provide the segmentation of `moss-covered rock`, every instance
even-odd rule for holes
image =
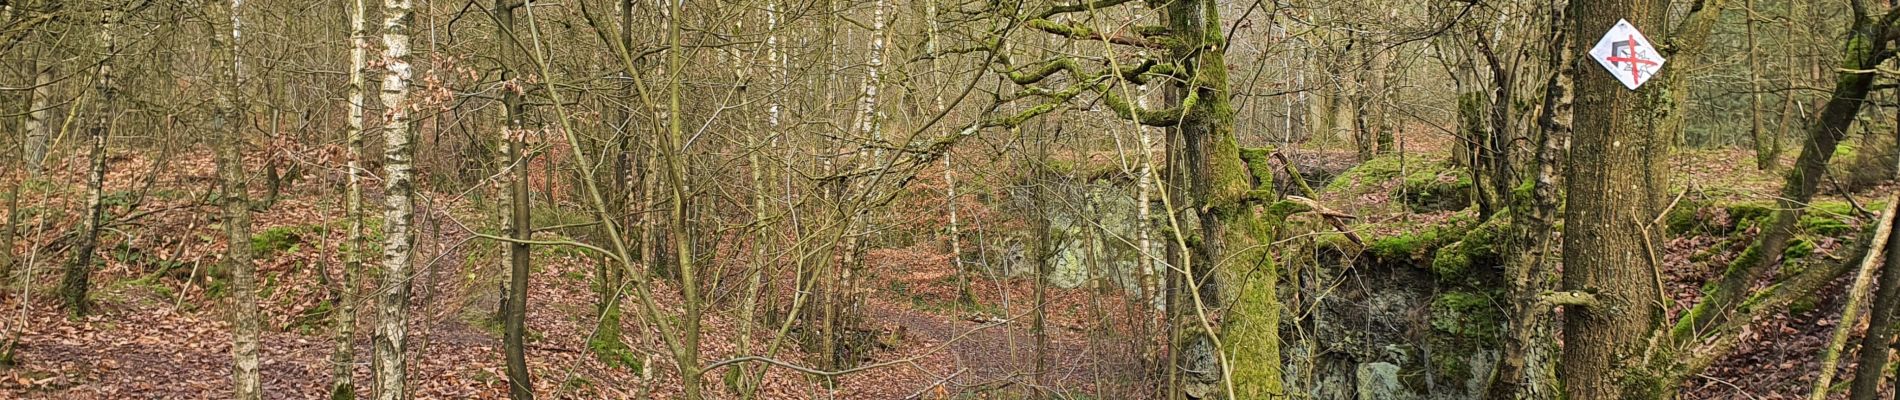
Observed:
[[[1487,293],[1474,291],[1448,291],[1436,296],[1430,306],[1431,325],[1435,331],[1463,338],[1482,340],[1490,340],[1498,337],[1503,328],[1503,318],[1499,306],[1495,304]]]
[[[1433,250],[1440,246],[1443,241],[1439,229],[1425,229],[1413,232],[1408,232],[1377,238],[1369,242],[1367,246],[1367,251],[1375,260],[1392,261],[1418,261],[1429,260]]]
[[[1407,175],[1400,189],[1399,197],[1411,211],[1420,213],[1461,210],[1470,206],[1473,183],[1469,171],[1461,167],[1446,168],[1442,166],[1433,166],[1433,168],[1421,169]]]
[[[1460,239],[1437,250],[1431,265],[1433,271],[1442,282],[1473,287],[1487,287],[1495,285],[1497,273],[1496,267],[1501,265],[1502,256],[1498,253],[1502,247],[1500,242],[1507,239],[1505,230],[1511,222],[1510,214],[1508,210],[1497,214],[1490,219],[1466,231]]]
[[[1401,159],[1396,155],[1387,155],[1373,158],[1364,162],[1357,166],[1347,170],[1329,182],[1325,190],[1331,192],[1337,192],[1345,190],[1355,185],[1364,185],[1388,181],[1399,176],[1403,169]],[[1417,166],[1416,160],[1409,160],[1415,163],[1413,167]]]
[[[1426,340],[1432,350],[1427,361],[1434,374],[1433,381],[1443,384],[1464,384],[1472,394],[1479,392],[1496,363],[1495,347],[1504,328],[1503,312],[1486,291],[1448,291],[1436,296],[1429,307],[1432,332]]]

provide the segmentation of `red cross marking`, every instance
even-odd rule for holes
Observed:
[[[1641,83],[1639,64],[1657,65],[1656,62],[1637,57],[1637,47],[1639,42],[1635,40],[1633,34],[1628,38],[1629,48],[1629,56],[1624,57],[1613,54],[1605,60],[1615,63],[1629,63],[1633,81]]]

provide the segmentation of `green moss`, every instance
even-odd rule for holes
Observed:
[[[1801,296],[1796,298],[1788,305],[1789,309],[1789,315],[1796,315],[1803,314],[1814,311],[1820,307],[1819,296]]]
[[[1436,250],[1431,265],[1432,271],[1443,282],[1480,287],[1487,286],[1489,281],[1495,280],[1495,274],[1484,268],[1499,265],[1501,261],[1499,241],[1507,238],[1505,230],[1510,224],[1509,213],[1507,209],[1492,218],[1465,232],[1461,238]]]
[[[1414,260],[1423,259],[1430,249],[1437,246],[1440,242],[1438,229],[1426,229],[1419,231],[1378,238],[1370,242],[1367,250],[1376,258],[1388,260]]]
[[[327,232],[327,227],[323,225],[291,225],[267,228],[252,235],[250,244],[253,256],[259,258],[268,258],[279,252],[292,252],[305,242],[305,237],[309,235],[321,235]]]
[[[1469,171],[1461,167],[1448,168],[1436,167],[1418,169],[1407,175],[1401,189],[1400,197],[1407,206],[1415,212],[1428,212],[1464,209],[1471,204],[1471,191],[1473,183]]]
[[[1472,263],[1471,258],[1465,249],[1465,241],[1461,240],[1439,248],[1432,261],[1431,268],[1434,273],[1442,279],[1450,279],[1454,280],[1464,276],[1471,267]]]
[[[1269,205],[1266,209],[1266,214],[1273,220],[1283,219],[1289,216],[1296,214],[1312,211],[1311,207],[1307,205],[1291,201],[1279,201]]]
[[[1840,214],[1805,213],[1799,220],[1799,226],[1808,232],[1820,235],[1833,236],[1844,236],[1852,233],[1855,229],[1846,222],[1840,219]]]
[[[1677,235],[1692,232],[1702,225],[1702,220],[1698,215],[1701,206],[1690,202],[1686,202],[1670,210],[1665,220],[1666,230],[1671,234]]]
[[[1774,211],[1776,206],[1770,202],[1740,202],[1727,204],[1724,208],[1726,212],[1731,219],[1737,222],[1738,227],[1744,221],[1757,220],[1768,217]]]
[[[1400,158],[1396,155],[1387,155],[1373,158],[1342,173],[1329,183],[1324,190],[1335,192],[1344,190],[1356,184],[1367,184],[1386,181],[1398,177],[1401,171]],[[1415,157],[1411,164],[1418,164]]]
[[[1270,189],[1274,174],[1270,159],[1272,153],[1274,149],[1270,147],[1251,148],[1242,146],[1239,150],[1239,155],[1252,175],[1258,182],[1258,186]]]
[[[1850,140],[1841,140],[1838,144],[1833,153],[1831,160],[1852,160],[1858,156],[1859,145],[1856,141]]]
[[[1816,247],[1816,242],[1811,238],[1805,237],[1801,237],[1790,241],[1783,253],[1784,259],[1791,260],[1805,258],[1813,254]]]
[[[1459,337],[1482,340],[1490,340],[1497,337],[1501,330],[1503,318],[1498,307],[1487,294],[1478,292],[1450,291],[1436,296],[1430,306],[1431,318],[1430,324],[1435,331]]]
[[[1809,207],[1812,213],[1826,214],[1836,216],[1852,216],[1860,214],[1859,210],[1855,208],[1853,204],[1845,201],[1831,200],[1825,200],[1812,202]],[[1884,205],[1884,201],[1879,204],[1868,204],[1868,206],[1877,209]]]
[[[1474,224],[1471,215],[1464,213],[1454,215],[1445,221],[1428,226],[1413,227],[1408,230],[1385,236],[1372,238],[1367,241],[1366,250],[1375,260],[1382,262],[1415,263],[1429,266],[1436,256],[1435,251],[1453,241],[1463,240]]]

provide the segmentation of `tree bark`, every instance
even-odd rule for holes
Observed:
[[[235,398],[247,400],[262,398],[258,354],[261,318],[257,304],[255,272],[250,243],[250,204],[242,154],[244,145],[242,116],[238,104],[241,62],[236,55],[242,28],[237,10],[242,0],[215,0],[207,2],[206,13],[211,30],[210,43],[214,60],[219,64],[215,76],[215,113],[212,120],[213,130],[217,134],[215,163],[219,178],[227,246],[224,263],[226,269],[232,273],[233,307],[232,320],[234,328],[232,352]]]
[[[52,95],[53,80],[55,71],[52,65],[39,66],[34,73],[34,88],[27,94],[30,98],[24,128],[25,133],[24,158],[29,178],[38,179],[43,172],[43,164],[47,151],[47,141],[50,136],[53,125],[50,121],[53,107],[49,102]]]
[[[364,225],[363,187],[364,175],[364,136],[368,65],[369,34],[367,24],[367,0],[350,0],[348,13],[350,27],[349,86],[347,110],[347,180],[345,192],[345,216],[348,226],[348,236],[340,280],[342,285],[337,301],[335,323],[332,379],[330,390],[330,400],[352,400],[356,398],[354,378],[355,352],[356,307],[359,283],[358,272],[362,270],[367,244]]]
[[[518,41],[515,36],[515,8],[526,4],[515,0],[495,0],[493,6],[497,37],[502,40],[501,81],[509,83],[502,90],[503,131],[499,140],[506,162],[501,165],[506,188],[499,197],[507,208],[501,213],[504,227],[515,241],[508,244],[509,252],[507,291],[503,309],[504,353],[511,399],[526,400],[534,397],[530,374],[525,361],[525,317],[531,247],[524,241],[532,238],[526,152],[522,136],[526,134],[522,122],[522,95],[525,91],[510,63],[514,62]]]
[[[1659,164],[1668,147],[1668,138],[1657,135],[1670,97],[1665,86],[1645,86],[1631,92],[1605,70],[1587,65],[1588,53],[1601,32],[1626,18],[1636,27],[1661,35],[1668,4],[1660,0],[1619,0],[1570,3],[1569,13],[1574,20],[1573,59],[1576,64],[1575,136],[1565,180],[1569,196],[1564,215],[1562,287],[1571,292],[1595,293],[1597,304],[1565,309],[1563,353],[1558,373],[1568,399],[1652,398],[1660,390],[1674,389],[1639,386],[1631,372],[1640,367],[1644,340],[1655,324],[1657,289],[1646,249],[1646,225],[1660,209],[1660,194],[1669,190]],[[1651,36],[1652,43],[1666,43],[1667,38]]]
[[[1749,83],[1752,89],[1750,102],[1751,112],[1751,123],[1750,130],[1754,143],[1758,170],[1768,171],[1774,168],[1779,155],[1779,136],[1767,131],[1764,126],[1763,89],[1756,33],[1756,18],[1753,0],[1744,0],[1745,33],[1749,68]]]
[[[115,108],[114,88],[112,80],[113,60],[117,49],[113,32],[118,11],[108,7],[100,11],[101,22],[97,45],[102,52],[94,80],[95,99],[92,107],[91,124],[88,128],[91,166],[88,178],[84,227],[78,244],[62,279],[61,293],[64,304],[72,315],[76,317],[87,315],[89,305],[87,294],[101,227],[104,221],[103,189],[106,167],[106,145]]]
[[[414,217],[413,148],[411,111],[414,106],[410,98],[410,32],[412,0],[385,0],[383,5],[384,23],[382,36],[384,75],[380,97],[384,106],[384,172],[385,210],[382,283],[379,288],[375,351],[376,396],[378,400],[404,400],[409,396],[405,378],[407,341],[408,300],[410,296],[413,235],[411,224]]]
[[[1878,281],[1878,287],[1869,310],[1868,326],[1859,346],[1858,366],[1849,393],[1850,400],[1871,400],[1878,396],[1881,383],[1887,372],[1888,356],[1897,316],[1895,310],[1900,308],[1900,257],[1895,257],[1895,250],[1900,248],[1900,235],[1889,234],[1885,245],[1888,255],[1884,260]]]
[[[1556,275],[1551,267],[1555,262],[1550,246],[1561,199],[1560,189],[1563,158],[1568,148],[1572,124],[1575,58],[1570,39],[1570,22],[1563,8],[1552,7],[1551,74],[1546,83],[1531,169],[1532,190],[1528,199],[1512,198],[1513,249],[1505,252],[1506,289],[1510,299],[1510,329],[1498,370],[1486,397],[1490,399],[1552,399],[1558,396],[1554,371],[1557,363],[1551,358],[1556,350],[1550,308],[1538,305],[1537,296],[1556,287]]]
[[[1180,393],[1190,398],[1258,399],[1285,396],[1280,367],[1279,306],[1275,291],[1278,272],[1263,244],[1270,242],[1270,228],[1254,211],[1254,180],[1271,182],[1271,176],[1253,177],[1242,160],[1233,128],[1235,121],[1224,58],[1226,46],[1218,4],[1215,0],[1167,2],[1162,17],[1180,45],[1170,48],[1172,59],[1181,61],[1192,80],[1174,85],[1171,100],[1189,108],[1177,127],[1184,144],[1182,155],[1189,172],[1189,208],[1199,214],[1199,241],[1184,254],[1187,281],[1182,290],[1188,292],[1194,314],[1179,321],[1180,341],[1175,343],[1184,377]],[[1210,310],[1221,312],[1218,329],[1211,327]]]

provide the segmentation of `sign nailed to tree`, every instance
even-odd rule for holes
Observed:
[[[1626,20],[1619,20],[1588,53],[1627,87],[1632,91],[1655,76],[1665,61],[1648,39]]]

